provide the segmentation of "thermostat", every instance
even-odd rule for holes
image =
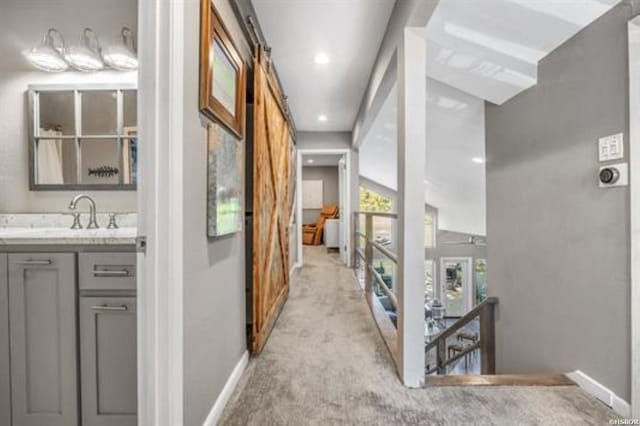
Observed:
[[[619,163],[600,167],[598,176],[599,182],[599,186],[604,188],[607,187],[611,187],[628,186],[628,163]]]

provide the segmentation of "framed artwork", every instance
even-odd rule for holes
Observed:
[[[303,209],[322,209],[323,205],[323,180],[303,180],[302,185],[302,195]]]
[[[202,113],[211,119],[223,125],[240,139],[244,136],[246,76],[245,65],[233,43],[229,34],[221,19],[210,0],[201,0],[200,59],[200,87],[199,106]]]
[[[217,124],[209,124],[208,129],[207,147],[208,151],[207,159],[208,163],[207,200],[207,237],[217,237],[227,235],[241,231],[244,218],[244,144],[223,127]]]

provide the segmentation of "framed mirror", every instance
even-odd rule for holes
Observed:
[[[42,190],[135,190],[137,185],[137,90],[135,85],[118,84],[114,85],[29,85],[28,95],[29,109],[29,153],[30,189],[35,191]]]

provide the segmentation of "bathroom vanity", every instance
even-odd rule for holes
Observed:
[[[73,219],[68,215],[0,215],[0,425],[27,426],[110,426],[137,425],[136,286],[136,240],[135,215],[121,216],[119,229],[68,229]],[[107,218],[98,216],[98,221],[103,227],[107,222]]]

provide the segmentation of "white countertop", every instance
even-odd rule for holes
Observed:
[[[97,220],[101,228],[97,229],[69,229],[74,220],[70,215],[64,214],[2,214],[0,218],[0,245],[99,245],[132,245],[136,243],[137,229],[136,225],[137,219],[136,214],[126,214],[118,215],[118,229],[107,229],[108,218],[107,214],[98,214]],[[88,215],[84,213],[81,217],[81,222],[85,227],[88,222]]]

